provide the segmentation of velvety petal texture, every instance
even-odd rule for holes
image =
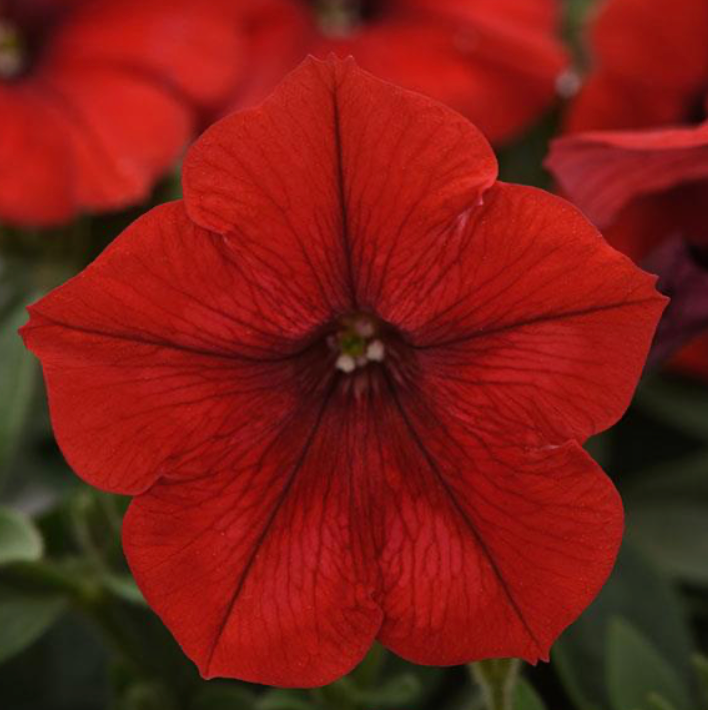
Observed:
[[[125,551],[139,587],[205,677],[225,676],[279,686],[318,686],[338,678],[360,661],[375,638],[411,662],[446,665],[493,657],[547,658],[552,642],[594,597],[611,570],[622,534],[622,503],[608,478],[580,447],[587,437],[617,421],[629,402],[664,303],[649,277],[609,247],[577,209],[540,191],[497,183],[494,155],[480,133],[456,113],[430,100],[378,81],[349,62],[307,60],[262,107],[230,116],[208,131],[189,152],[184,171],[185,201],[157,208],[130,228],[86,271],[33,306],[22,336],[43,363],[57,440],[76,472],[101,488],[135,495],[123,526]]]
[[[67,221],[79,212],[115,210],[147,199],[154,185],[175,163],[207,111],[221,110],[241,71],[241,33],[217,0],[195,3],[184,0],[145,2],[137,0],[101,0],[73,3],[30,0],[1,8],[22,39],[25,33],[33,38],[24,71],[15,77],[0,76],[0,220],[22,226],[53,226]]]

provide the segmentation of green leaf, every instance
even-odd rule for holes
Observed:
[[[24,300],[7,312],[0,324],[0,468],[6,464],[13,453],[20,433],[29,411],[36,371],[36,364],[34,358],[25,348],[16,330],[27,321],[26,304]]]
[[[708,449],[704,449],[689,456],[645,469],[630,479],[629,483],[624,485],[622,490],[623,496],[630,504],[657,501],[675,500],[692,501],[700,500],[708,503]]]
[[[361,690],[354,694],[356,701],[363,707],[375,706],[379,708],[396,707],[408,705],[419,699],[422,692],[422,685],[420,679],[411,673],[393,677],[379,687],[374,687],[367,690]]]
[[[66,600],[63,596],[30,594],[18,591],[8,587],[0,586],[0,664],[25,649],[41,636],[55,623],[66,608]]]
[[[708,502],[657,501],[634,504],[628,501],[628,537],[649,556],[669,575],[688,582],[699,584],[708,584]]]
[[[606,710],[611,705],[606,684],[606,638],[612,618],[623,617],[642,633],[670,663],[684,685],[690,686],[694,679],[691,658],[693,647],[681,604],[674,589],[632,544],[624,543],[613,574],[597,598],[576,623],[568,629],[554,647],[552,654],[552,662],[574,704],[583,710]]]
[[[698,654],[693,657],[693,661],[700,688],[702,701],[704,706],[708,707],[708,657]]]
[[[130,687],[121,701],[119,706],[121,710],[177,710],[177,706],[169,691],[165,687],[158,683],[152,682],[141,682]]]
[[[301,691],[280,689],[276,689],[268,692],[261,696],[255,706],[256,710],[313,710],[313,705],[306,698]]]
[[[689,381],[666,377],[656,377],[646,382],[638,389],[635,399],[636,404],[659,421],[681,432],[702,440],[708,440],[708,399],[703,388],[697,387]]]
[[[18,562],[32,562],[41,558],[43,553],[43,542],[39,531],[29,517],[17,511],[0,506],[0,565]]]
[[[244,687],[222,683],[213,684],[212,680],[198,695],[194,702],[190,707],[190,710],[251,710],[255,707],[256,695],[250,690]]]
[[[655,693],[650,693],[647,699],[648,707],[651,710],[678,710],[671,703],[661,696]]]
[[[684,686],[675,671],[652,644],[634,627],[624,619],[616,618],[610,624],[607,640],[607,682],[612,709],[617,710],[648,710],[657,706],[672,707],[678,710],[688,710],[691,706],[689,691]]]
[[[105,573],[101,575],[101,580],[106,587],[108,589],[119,598],[134,604],[142,606],[147,606],[145,599],[134,580],[131,576],[127,575],[111,573]]]
[[[521,678],[516,685],[514,697],[514,710],[546,710],[546,707],[541,698],[531,684],[526,679]]]
[[[513,704],[515,689],[519,676],[522,661],[516,658],[500,658],[483,660],[471,663],[468,667],[475,681],[481,690],[487,708],[494,709],[510,708]]]

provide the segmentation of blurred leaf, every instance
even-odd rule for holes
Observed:
[[[418,699],[422,692],[422,685],[417,676],[410,673],[392,678],[378,687],[355,692],[354,697],[357,703],[365,707],[374,706],[381,708],[409,705]]]
[[[522,662],[517,658],[493,658],[470,663],[468,667],[473,679],[480,689],[485,700],[485,706],[489,708],[508,708],[513,702],[516,685],[518,681]]]
[[[693,659],[694,666],[698,679],[701,692],[701,697],[704,706],[708,707],[708,657],[698,654],[696,654]]]
[[[691,707],[688,691],[683,685],[672,667],[640,632],[624,619],[616,618],[611,622],[607,639],[607,683],[612,706],[616,710],[647,710],[660,707],[687,710]]]
[[[313,710],[315,706],[310,702],[306,698],[301,691],[280,689],[276,689],[268,692],[261,696],[255,706],[256,710]]]
[[[190,707],[190,710],[252,710],[255,706],[256,698],[256,694],[244,687],[221,684],[216,684],[212,685],[211,681],[198,695],[194,702]]]
[[[66,601],[64,597],[56,595],[40,595],[21,592],[5,586],[0,586],[0,664],[29,646],[50,628],[58,619],[66,608]]]
[[[685,433],[702,440],[708,441],[708,397],[704,388],[698,387],[689,381],[663,377],[656,377],[643,384],[637,391],[635,403],[658,420]]]
[[[514,710],[546,710],[546,707],[541,698],[531,684],[522,677],[516,685],[514,701]]]
[[[708,584],[708,504],[666,501],[640,504],[630,508],[628,516],[628,533],[631,540],[656,562],[669,575],[697,584]]]
[[[635,502],[676,500],[693,501],[699,498],[708,503],[708,450],[702,450],[690,456],[652,467],[642,471],[630,481],[628,485],[623,486],[623,498],[631,503]]]
[[[39,531],[29,517],[17,511],[0,506],[0,565],[18,562],[32,562],[40,559],[43,553],[43,542]]]
[[[609,468],[613,439],[613,432],[610,430],[594,436],[586,441],[584,447],[586,450],[598,464],[604,468]]]
[[[133,604],[138,604],[144,606],[148,606],[134,579],[128,575],[122,575],[111,573],[106,573],[101,576],[101,580],[106,587],[114,594],[118,597]]]
[[[547,189],[551,186],[551,178],[543,167],[543,160],[547,154],[549,142],[556,131],[558,118],[556,115],[550,115],[526,132],[521,139],[498,150],[499,170],[500,179],[505,181],[535,186]]]
[[[596,600],[564,634],[553,648],[552,659],[566,690],[577,707],[582,709],[605,710],[611,705],[606,685],[606,638],[612,618],[623,617],[643,634],[670,663],[683,685],[690,686],[693,681],[691,658],[693,647],[678,597],[670,584],[630,543],[624,543],[615,570]]]
[[[158,683],[150,682],[141,682],[130,687],[121,701],[118,706],[120,710],[177,710],[177,705],[165,687]]]
[[[661,696],[654,693],[650,693],[647,700],[649,710],[677,710],[671,703]]]
[[[33,392],[33,386],[36,370],[36,364],[32,355],[26,349],[16,330],[27,321],[26,301],[22,300],[6,313],[0,323],[0,471],[8,461],[14,450],[28,412]]]

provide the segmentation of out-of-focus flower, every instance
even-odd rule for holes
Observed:
[[[708,116],[708,5],[704,0],[606,0],[591,28],[589,50],[592,70],[582,89],[570,107],[567,123],[569,132],[593,130],[639,129],[699,123]]]
[[[568,136],[554,142],[547,163],[563,190],[604,232],[611,243],[648,269],[660,275],[659,288],[672,298],[652,354],[652,361],[658,363],[672,355],[682,346],[708,329],[708,267],[708,220],[708,123],[698,127],[636,131],[597,131]],[[699,366],[699,372],[708,372],[708,358]]]
[[[175,162],[192,134],[201,113],[220,109],[238,75],[242,39],[217,2],[210,0],[0,0],[0,221],[43,227],[67,221],[78,212],[118,209],[145,198],[154,183]]]
[[[622,532],[622,505],[612,483],[581,447],[587,437],[615,423],[629,403],[665,300],[654,290],[654,280],[609,246],[575,207],[543,191],[496,182],[497,165],[488,143],[470,123],[443,105],[377,80],[348,62],[307,60],[262,107],[231,115],[210,129],[188,154],[184,175],[185,200],[155,209],[127,231],[87,270],[33,306],[22,336],[43,363],[56,435],[69,462],[88,483],[135,497],[124,524],[124,545],[130,565],[147,599],[207,677],[232,676],[269,685],[323,685],[353,668],[376,638],[399,655],[417,663],[447,665],[488,657],[547,658],[551,643],[594,597],[613,565]]]
[[[669,253],[661,247],[664,241],[684,240],[696,250],[708,250],[708,134],[708,16],[708,3],[702,0],[609,0],[602,8],[590,34],[590,57],[593,67],[584,87],[570,106],[566,128],[571,135],[554,142],[547,164],[567,196],[579,205],[601,229],[609,242],[643,265],[649,258],[653,269],[662,275],[663,283],[673,283],[672,294],[679,297],[677,276],[666,271],[680,262],[672,258],[662,267],[656,255]],[[708,377],[708,335],[687,354],[678,355],[677,364],[692,373]],[[688,328],[685,338],[696,336],[695,328]],[[678,334],[679,323],[674,323],[668,330]],[[693,252],[676,247],[687,256]],[[683,303],[689,297],[687,293],[680,297]],[[696,286],[689,290],[696,297]],[[671,308],[666,317],[674,318]]]
[[[708,248],[708,122],[697,127],[636,131],[596,131],[567,136],[554,141],[547,162],[563,190],[590,218],[602,231],[611,244],[639,262],[666,238],[681,237],[700,250]]]
[[[561,4],[556,0],[258,0],[234,5],[252,43],[249,50],[249,71],[236,96],[236,109],[261,101],[287,73],[309,53],[324,58],[333,52],[342,58],[352,54],[361,66],[390,81],[438,99],[470,117],[493,143],[506,141],[519,135],[554,102],[558,81],[567,65],[567,56],[556,34]]]

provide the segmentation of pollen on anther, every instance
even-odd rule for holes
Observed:
[[[336,368],[341,371],[348,374],[353,372],[357,366],[355,359],[351,356],[347,354],[341,354],[337,359],[336,364]]]
[[[375,362],[382,362],[384,358],[385,354],[385,347],[383,343],[379,340],[374,340],[367,346],[366,355],[367,360]]]

